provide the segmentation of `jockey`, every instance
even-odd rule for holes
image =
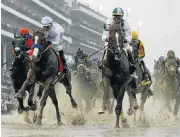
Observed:
[[[46,17],[48,16],[44,17],[43,18],[41,21],[42,26],[45,31],[45,35],[49,44],[52,44],[54,49],[58,52],[62,61],[63,67],[63,72],[66,73],[68,69],[64,54],[64,51],[62,50],[63,42],[63,37],[64,29],[57,23],[52,21],[54,20],[50,17]]]
[[[84,54],[82,50],[79,48],[78,49],[76,53],[76,56],[74,57],[76,64],[78,61],[78,59],[83,59],[84,58]]]
[[[25,42],[24,47],[27,52],[30,48],[31,49],[32,46],[34,42],[33,39],[32,35],[29,34],[29,30],[25,27],[21,28],[19,31],[20,37],[24,39]],[[12,71],[12,67],[14,63],[14,60],[13,60],[11,68],[8,69],[11,71]]]
[[[168,59],[174,59],[176,62],[178,66],[177,70],[177,74],[179,82],[180,85],[180,72],[178,68],[180,67],[180,59],[175,56],[175,52],[173,50],[169,50],[167,53],[167,57],[164,59],[163,64],[165,67],[165,63],[166,63]]]
[[[160,63],[166,58],[164,56],[160,56],[158,60],[159,64]]]
[[[150,84],[152,81],[151,82],[151,77],[149,72],[147,68],[146,69],[145,61],[144,63],[143,59],[145,56],[144,44],[143,43],[140,39],[139,41],[138,35],[136,31],[132,31],[132,39],[130,43],[131,47],[132,45],[132,50],[134,57],[134,58],[138,59],[138,60],[140,64],[143,68],[142,70],[143,72],[143,76],[141,84],[144,85]],[[146,73],[147,75],[149,77],[146,77]]]
[[[25,39],[25,46],[27,50],[31,49],[32,46],[34,42],[33,43],[33,39],[32,35],[29,34],[29,30],[28,29],[24,27],[25,28],[21,28],[19,31],[21,37]]]
[[[108,18],[108,20],[107,20],[105,25],[112,25],[110,24],[114,23],[118,24],[121,23],[123,29],[122,29],[125,37],[124,38],[124,44],[123,44],[125,49],[127,50],[128,58],[128,59],[130,62],[132,73],[134,73],[136,69],[135,63],[133,58],[132,53],[130,49],[130,47],[128,43],[129,41],[130,43],[131,37],[131,33],[130,29],[129,24],[125,18],[123,18],[124,16],[124,12],[122,8],[117,7],[117,8],[114,9],[112,13],[112,17]],[[105,43],[105,46],[107,46],[109,41],[109,32],[108,30],[104,30],[102,35],[102,39]],[[105,53],[105,51],[102,59],[103,60]],[[100,66],[100,70],[102,67],[103,66]]]

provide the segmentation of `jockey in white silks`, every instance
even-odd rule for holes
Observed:
[[[41,21],[42,26],[45,31],[45,35],[47,39],[48,43],[48,44],[52,44],[54,49],[58,52],[62,61],[63,67],[63,72],[66,73],[68,68],[67,69],[67,64],[65,58],[64,53],[62,49],[63,45],[63,38],[64,28],[63,30],[62,26],[55,22],[52,21],[54,20],[50,17],[44,17]]]

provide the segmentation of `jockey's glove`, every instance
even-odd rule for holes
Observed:
[[[47,45],[51,45],[53,43],[51,41],[47,41]]]
[[[131,64],[131,67],[133,71],[137,70],[137,68],[135,64]]]

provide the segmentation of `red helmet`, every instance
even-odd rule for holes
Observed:
[[[24,27],[25,28],[21,28],[19,31],[20,35],[29,34],[29,30],[28,29]]]

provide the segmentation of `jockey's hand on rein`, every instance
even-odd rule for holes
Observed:
[[[47,47],[48,46],[52,44],[52,42],[51,41],[47,41],[46,45],[47,43]]]

